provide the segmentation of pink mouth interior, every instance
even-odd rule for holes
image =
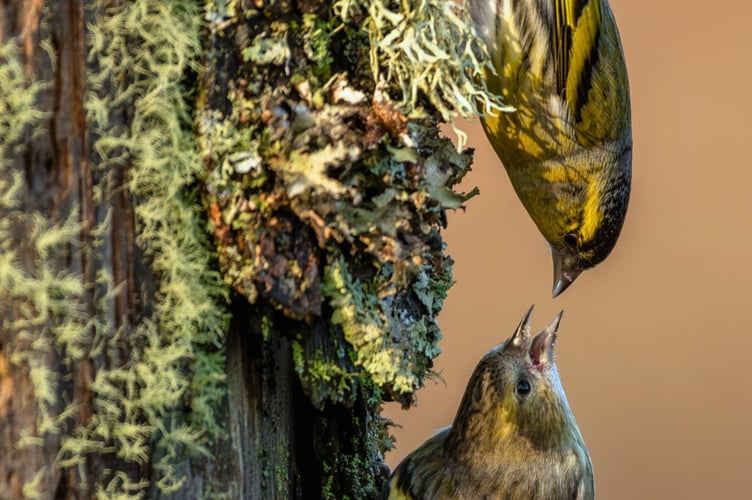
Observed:
[[[530,353],[531,360],[534,366],[540,370],[546,367],[541,361],[541,358],[544,351],[546,342],[545,343],[546,335],[538,335],[534,340],[531,346]]]

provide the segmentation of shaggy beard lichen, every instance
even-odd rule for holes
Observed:
[[[95,136],[96,168],[105,171],[125,158],[130,162],[127,185],[135,203],[137,242],[159,280],[150,318],[143,318],[130,335],[131,361],[127,366],[99,372],[91,388],[98,397],[94,402],[96,417],[86,431],[87,439],[118,442],[117,453],[121,459],[142,464],[148,460],[157,472],[157,485],[164,493],[177,490],[183,481],[175,466],[187,455],[206,452],[201,443],[214,441],[222,431],[214,409],[224,396],[224,354],[215,348],[227,325],[226,291],[213,265],[195,192],[191,187],[202,168],[191,131],[191,102],[181,81],[196,68],[200,57],[201,10],[193,1],[156,2],[141,0],[106,10],[89,28],[89,62],[99,67],[88,75],[87,121]],[[99,489],[107,495],[120,491],[137,491],[146,485],[117,477]],[[128,106],[132,117],[126,131],[110,125],[108,120]],[[191,410],[186,422],[175,416],[188,404]],[[124,87],[112,87],[112,82],[125,82]]]
[[[80,241],[82,225],[75,209],[61,221],[48,218],[47,214],[20,209],[27,194],[22,172],[15,170],[11,157],[19,154],[28,129],[43,133],[37,99],[43,82],[27,83],[12,41],[0,47],[0,287],[1,308],[13,303],[12,312],[3,315],[3,330],[11,335],[11,362],[28,367],[38,408],[37,427],[23,432],[18,447],[42,445],[45,434],[60,434],[60,449],[55,467],[77,467],[82,487],[92,480],[99,497],[140,496],[154,486],[165,494],[179,489],[183,481],[180,469],[188,457],[207,453],[203,445],[223,433],[214,408],[224,396],[224,354],[216,347],[227,325],[226,291],[212,261],[193,184],[202,167],[191,133],[191,104],[181,80],[196,67],[200,54],[201,10],[193,1],[174,1],[169,4],[142,0],[114,5],[102,1],[91,7],[97,13],[88,27],[88,86],[85,97],[86,118],[92,139],[92,164],[102,184],[94,186],[95,202],[101,207],[110,203],[105,197],[113,170],[128,165],[126,186],[135,206],[137,243],[159,283],[147,316],[130,329],[115,331],[112,300],[119,292],[97,247],[108,234],[111,214],[91,229],[92,241]],[[92,417],[81,426],[70,430],[69,418],[86,402],[61,400],[59,385],[65,375],[52,370],[47,361],[50,354],[60,358],[66,368],[89,356],[113,360],[100,363],[90,386]],[[103,477],[86,477],[84,464],[90,454],[114,454],[121,463],[150,464],[154,481],[112,469]],[[93,283],[86,283],[82,273],[59,271],[60,260],[74,247],[102,264]],[[130,362],[120,365],[117,352],[106,347],[115,343],[128,344]],[[28,497],[38,496],[42,470],[23,489]],[[84,306],[87,292],[94,289],[94,317]],[[113,125],[113,117],[132,116],[127,124]]]
[[[38,109],[38,95],[50,83],[27,80],[15,39],[0,45],[0,313],[3,336],[8,343],[3,345],[13,365],[27,367],[37,405],[35,428],[22,430],[18,443],[6,443],[7,448],[45,445],[40,436],[59,433],[66,428],[67,420],[76,409],[75,404],[60,409],[60,375],[51,368],[49,360],[65,353],[71,362],[80,359],[86,353],[88,320],[83,307],[84,284],[80,274],[60,271],[58,258],[68,254],[68,249],[76,245],[81,227],[74,209],[62,220],[52,220],[40,212],[25,209],[22,201],[28,194],[23,172],[18,169],[15,159],[24,151],[23,142],[34,134],[43,134],[42,121],[47,115]],[[30,498],[36,497],[45,471],[43,466],[23,488],[23,493]]]

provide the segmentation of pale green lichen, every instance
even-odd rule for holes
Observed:
[[[430,370],[441,333],[435,321],[451,279],[451,260],[445,256],[439,234],[445,210],[458,207],[470,196],[451,189],[469,169],[469,155],[458,153],[446,139],[442,140],[429,115],[435,111],[443,117],[476,115],[481,107],[498,106],[498,101],[474,83],[484,64],[482,47],[475,43],[463,8],[429,0],[421,2],[336,2],[331,12],[278,18],[251,10],[228,18],[216,11],[208,17],[226,20],[214,28],[217,38],[235,40],[240,65],[225,96],[207,88],[205,102],[226,102],[221,109],[203,109],[197,120],[203,155],[209,168],[203,183],[224,279],[253,304],[265,299],[292,319],[331,317],[330,340],[295,338],[296,370],[315,406],[325,401],[348,402],[356,395],[356,379],[364,373],[389,396],[408,404]],[[222,31],[230,26],[238,27],[238,37]],[[300,10],[316,10],[318,6],[305,4]]]
[[[272,64],[279,65],[286,64],[291,56],[291,52],[287,42],[287,27],[284,23],[278,22],[272,22],[270,28],[270,33],[265,33],[258,36],[253,40],[249,46],[244,49],[242,53],[244,61],[252,64],[263,65]]]
[[[85,283],[81,273],[60,271],[60,261],[72,247],[99,259],[98,249],[109,230],[110,216],[91,229],[92,241],[80,241],[82,227],[76,209],[60,221],[39,212],[20,209],[27,195],[23,174],[12,163],[31,130],[43,133],[40,123],[44,114],[35,107],[43,82],[27,82],[15,47],[10,42],[0,46],[0,263],[0,294],[2,304],[13,304],[12,313],[3,314],[3,329],[13,335],[11,362],[28,366],[38,408],[37,428],[23,432],[18,446],[43,446],[45,434],[61,434],[61,446],[55,467],[77,467],[83,484],[93,481],[99,498],[141,497],[151,486],[149,479],[117,470],[108,470],[104,477],[86,477],[84,465],[89,454],[113,454],[125,463],[150,466],[155,487],[165,494],[178,490],[185,480],[179,471],[188,456],[207,455],[203,444],[224,432],[214,410],[224,395],[224,354],[217,347],[227,325],[226,290],[213,266],[193,183],[202,167],[191,132],[191,105],[182,79],[197,68],[200,52],[200,9],[192,0],[165,4],[141,0],[112,7],[106,1],[94,7],[101,10],[88,26],[87,122],[92,138],[92,162],[103,184],[93,186],[97,203],[106,204],[104,183],[111,182],[111,172],[128,164],[126,186],[134,202],[139,247],[159,281],[149,311],[132,329],[116,331],[112,318],[112,300],[120,290],[105,267],[96,271],[95,283]],[[66,427],[82,402],[74,401],[61,406],[60,390],[61,374],[49,369],[48,356],[58,356],[67,367],[87,356],[118,360],[117,342],[129,345],[129,363],[109,362],[99,364],[91,385],[93,415],[85,424],[72,430]],[[95,289],[94,317],[83,306],[86,292]],[[24,489],[24,495],[35,496],[41,472]],[[131,118],[124,124],[125,109]]]
[[[214,347],[226,328],[225,290],[217,273],[212,270],[212,260],[191,186],[201,167],[190,129],[191,111],[181,79],[197,67],[200,54],[200,11],[193,1],[180,1],[163,4],[142,0],[109,9],[89,26],[89,60],[100,67],[88,75],[87,122],[98,138],[93,147],[99,156],[97,169],[115,168],[124,156],[130,163],[127,187],[134,199],[137,227],[137,242],[159,280],[151,318],[143,318],[127,339],[133,348],[129,365],[98,372],[93,385],[95,414],[80,441],[69,443],[70,449],[85,449],[98,440],[112,443],[119,458],[141,464],[149,461],[154,469],[158,488],[165,493],[176,491],[184,481],[175,468],[185,453],[205,453],[202,438],[215,439],[222,431],[213,408],[224,396],[224,356]],[[143,480],[132,481],[127,475],[117,475],[100,490],[106,495],[137,492],[146,487]],[[133,116],[125,129],[110,124],[123,105],[127,105]],[[175,418],[187,402],[191,409],[187,423]],[[111,82],[123,82],[123,87],[107,90]]]
[[[226,10],[217,2],[208,2],[207,19],[211,19],[207,60],[210,69],[202,75],[197,124],[206,171],[203,181],[204,199],[225,281],[252,304],[255,312],[264,317],[263,336],[286,335],[291,343],[294,367],[303,388],[316,410],[312,425],[325,428],[329,413],[344,408],[361,408],[332,439],[341,456],[340,439],[358,443],[344,461],[329,455],[324,444],[314,446],[322,469],[316,473],[324,497],[373,495],[380,480],[370,467],[379,462],[387,442],[383,423],[375,418],[380,401],[395,399],[409,406],[432,367],[441,333],[436,320],[451,282],[452,263],[440,238],[447,210],[457,208],[472,195],[453,191],[470,167],[470,151],[462,152],[440,135],[437,122],[504,107],[484,89],[480,76],[487,62],[483,47],[475,41],[465,9],[453,2],[341,0],[333,3],[303,0],[293,5],[287,2],[247,3]],[[363,446],[366,432],[379,438],[370,448]]]
[[[84,287],[82,277],[73,271],[60,271],[58,259],[67,255],[70,247],[76,245],[81,227],[75,210],[62,220],[51,219],[36,211],[23,208],[22,201],[27,195],[23,172],[17,168],[16,160],[23,151],[25,139],[43,132],[42,121],[47,115],[38,109],[39,94],[49,84],[39,81],[27,81],[21,60],[20,51],[12,40],[0,45],[0,305],[3,332],[13,340],[8,346],[11,363],[27,366],[37,404],[35,429],[22,429],[18,446],[44,446],[43,434],[60,432],[75,409],[73,405],[60,409],[60,375],[50,367],[49,361],[62,351],[71,361],[82,358],[84,344],[88,342],[87,331],[88,319],[82,306]],[[31,499],[40,496],[44,470],[40,469],[29,483],[23,485],[23,494]]]
[[[31,499],[39,499],[44,498],[42,491],[43,491],[43,484],[42,482],[45,476],[47,468],[43,467],[35,474],[34,478],[23,486],[22,491],[24,498]]]
[[[347,265],[341,256],[328,265],[325,273],[324,294],[329,297],[333,311],[331,322],[343,329],[345,339],[353,346],[355,353],[354,364],[365,370],[378,387],[391,385],[393,391],[399,394],[410,394],[422,384],[420,373],[414,369],[415,364],[428,365],[430,361],[439,351],[433,342],[427,342],[428,350],[407,348],[407,345],[426,338],[426,331],[416,331],[392,332],[392,324],[411,324],[411,320],[390,322],[385,310],[389,309],[393,297],[389,295],[380,299],[377,290],[369,289],[370,283],[364,283],[354,278],[349,274]],[[424,357],[423,361],[406,359],[406,354],[416,355]],[[437,329],[434,333],[436,342],[441,337]],[[392,340],[396,335],[402,338],[397,344]],[[411,319],[421,324],[421,317]]]
[[[456,117],[472,118],[490,111],[511,111],[510,107],[504,105],[500,98],[487,89],[482,77],[484,68],[493,70],[484,44],[480,43],[474,31],[464,2],[437,0],[401,0],[397,2],[386,0],[336,0],[334,10],[347,22],[366,13],[364,24],[370,38],[370,64],[375,80],[395,84],[400,92],[400,102],[408,116],[422,106],[422,100],[428,100],[445,122],[449,122],[458,136],[458,151],[464,148],[466,136],[454,121]]]

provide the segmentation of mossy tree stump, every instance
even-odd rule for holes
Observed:
[[[483,56],[467,29],[463,10],[450,2],[283,1],[11,0],[0,4],[0,461],[0,498],[176,497],[195,498],[375,497],[386,476],[382,453],[390,444],[387,423],[378,415],[382,401],[397,400],[408,406],[430,370],[440,336],[436,318],[451,282],[451,263],[440,237],[446,210],[460,206],[469,196],[451,190],[469,169],[470,157],[439,135],[438,124],[457,114],[471,115],[478,102],[498,106],[474,85]]]

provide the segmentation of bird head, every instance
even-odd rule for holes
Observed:
[[[615,246],[620,234],[625,218],[630,194],[631,174],[631,143],[626,143],[621,152],[602,152],[596,160],[603,164],[616,166],[601,169],[599,173],[594,175],[575,193],[562,194],[557,207],[560,211],[553,219],[556,223],[540,223],[536,222],[549,243],[552,253],[554,278],[552,296],[555,298],[566,290],[582,272],[597,265],[607,258]]]
[[[485,445],[494,453],[508,453],[532,448],[549,450],[570,447],[574,439],[581,443],[580,434],[570,410],[556,369],[554,347],[562,313],[558,314],[537,336],[531,338],[530,329],[531,307],[511,337],[505,342],[492,350],[482,358],[471,377],[452,429],[455,440],[474,443],[481,448],[473,452],[482,452]]]

